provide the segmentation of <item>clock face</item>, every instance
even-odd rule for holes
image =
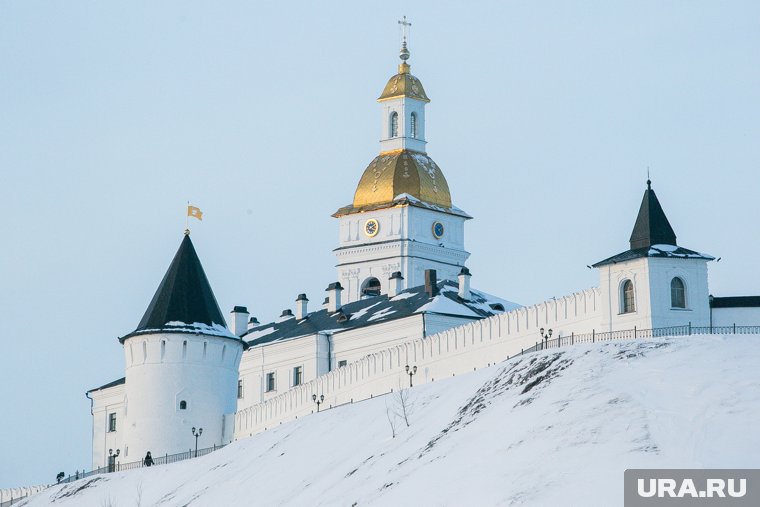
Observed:
[[[432,231],[435,238],[440,239],[444,234],[444,227],[442,223],[436,221],[436,222],[433,223]]]
[[[379,222],[375,219],[370,219],[365,222],[364,229],[366,236],[370,237],[374,237],[379,231]]]

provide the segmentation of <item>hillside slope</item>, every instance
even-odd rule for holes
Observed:
[[[408,390],[413,406],[409,427],[398,420],[396,438],[392,438],[385,407],[397,405],[397,396],[386,396],[310,416],[238,442],[205,457],[167,466],[97,476],[49,489],[21,505],[95,506],[357,505],[622,505],[622,481],[625,468],[670,467],[760,467],[760,367],[760,336],[711,336],[580,346],[516,358],[487,369]]]

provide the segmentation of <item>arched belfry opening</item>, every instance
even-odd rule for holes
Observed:
[[[373,297],[381,295],[381,285],[379,280],[375,277],[371,277],[366,280],[363,284],[361,293],[363,297]]]

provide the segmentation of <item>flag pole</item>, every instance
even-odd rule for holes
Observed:
[[[188,234],[189,234],[189,210],[190,202],[188,199],[187,203],[186,214],[186,226],[185,233]]]

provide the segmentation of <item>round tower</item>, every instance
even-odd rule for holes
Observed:
[[[232,441],[233,422],[237,395],[238,369],[245,343],[229,331],[187,231],[178,250],[137,328],[119,340],[124,346],[126,369],[126,388],[123,461],[140,460],[149,450],[154,457],[187,451],[196,445],[191,428],[203,428],[198,444],[199,449]]]

